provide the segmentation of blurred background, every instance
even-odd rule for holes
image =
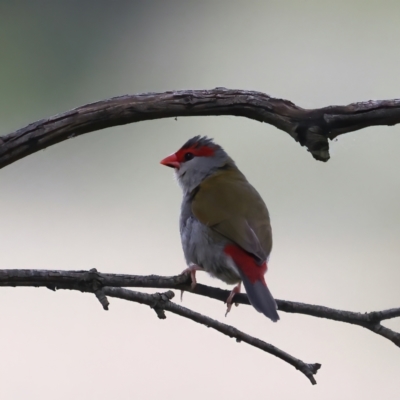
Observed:
[[[267,278],[274,297],[363,312],[400,306],[400,236],[399,127],[374,127],[342,136],[331,144],[331,160],[326,164],[316,161],[285,133],[268,125],[236,117],[196,117],[143,122],[95,132],[55,145],[0,170],[1,211],[0,268],[83,269],[97,268],[100,272],[173,275],[185,269],[178,228],[181,193],[169,170],[158,163],[194,135],[207,135],[223,146],[262,195],[271,212],[275,243]],[[10,1],[0,1],[0,134],[6,134],[31,122],[92,102],[123,94],[180,89],[206,89],[221,86],[262,91],[292,101],[305,108],[400,97],[399,2],[395,1],[202,1]],[[400,351],[391,342],[358,327],[300,315],[280,313],[281,321],[275,325],[249,307],[239,306],[226,319],[224,304],[185,293],[183,305],[235,326],[277,346],[304,361],[322,363],[315,386],[287,363],[173,314],[161,322],[150,308],[114,299],[106,313],[92,294],[29,288],[0,288],[0,399],[157,399],[253,398],[294,399],[394,399],[399,397]],[[198,273],[199,282],[221,287],[225,284]],[[400,319],[384,323],[400,331]]]

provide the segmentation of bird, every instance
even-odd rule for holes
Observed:
[[[191,274],[193,288],[196,284],[196,271],[203,270],[228,284],[236,284],[227,299],[227,314],[231,309],[234,296],[239,293],[243,282],[249,301],[256,310],[275,322],[279,320],[276,303],[265,281],[264,275],[267,271],[267,264],[272,248],[272,232],[269,213],[264,201],[255,188],[251,185],[232,159],[222,147],[206,136],[195,136],[187,141],[179,150],[160,161],[162,165],[173,168],[175,175],[183,193],[179,223],[182,246],[187,266],[186,272]]]

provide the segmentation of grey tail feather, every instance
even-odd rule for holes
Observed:
[[[279,320],[279,316],[277,312],[277,306],[275,301],[271,293],[265,283],[260,280],[253,283],[249,281],[246,277],[242,275],[242,280],[248,296],[250,302],[253,306],[258,312],[262,313],[269,318],[274,322],[276,322]]]

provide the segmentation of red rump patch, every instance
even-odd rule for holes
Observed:
[[[264,276],[267,270],[267,264],[265,261],[262,265],[257,264],[256,260],[248,253],[241,248],[233,244],[227,245],[224,249],[224,253],[231,257],[237,266],[250,281],[252,283],[260,280],[265,284]]]
[[[199,157],[201,156],[206,157],[213,156],[215,152],[213,148],[208,146],[195,147],[197,146],[195,145],[191,146],[193,147],[187,148],[182,148],[175,153],[179,162],[183,162],[185,160],[184,158],[185,154],[190,153],[191,153],[195,156]]]

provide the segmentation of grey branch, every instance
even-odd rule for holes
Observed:
[[[163,293],[147,294],[121,288],[121,286],[130,287],[145,287],[162,288],[170,286],[177,289],[183,289],[190,286],[190,279],[186,274],[172,277],[150,276],[138,276],[114,274],[100,274],[94,269],[88,271],[29,270],[0,270],[0,286],[9,286],[13,287],[20,286],[46,287],[54,291],[58,289],[78,290],[82,292],[94,293],[104,309],[108,310],[109,303],[106,296],[114,297],[148,305],[153,308],[160,319],[166,319],[165,310],[174,313],[216,330],[230,337],[236,338],[237,342],[243,342],[267,352],[288,363],[303,373],[313,385],[317,383],[314,376],[320,368],[320,363],[308,364],[298,359],[270,344],[249,335],[229,325],[220,322],[169,301],[174,297],[174,293],[170,291]]]
[[[165,317],[164,310],[174,313],[216,330],[232,338],[235,338],[237,342],[244,342],[275,356],[285,361],[303,373],[310,381],[313,385],[317,383],[314,376],[322,365],[319,364],[307,364],[272,345],[249,335],[239,330],[232,326],[225,324],[170,301],[173,296],[173,292],[169,291],[165,293],[147,294],[121,288],[111,287],[104,287],[105,294],[111,297],[115,297],[148,305],[154,308],[159,318],[164,319]]]
[[[185,274],[169,277],[158,276],[154,275],[146,276],[115,274],[107,274],[99,273],[95,270],[88,271],[32,270],[0,270],[0,286],[40,286],[54,289],[72,289],[95,293],[101,289],[104,293],[112,287],[133,287],[183,290],[225,302],[230,293],[229,291],[198,284],[192,291],[190,276]],[[357,325],[367,329],[393,342],[396,346],[400,348],[400,333],[394,331],[381,325],[382,321],[394,318],[400,317],[400,307],[381,311],[362,313],[339,310],[326,307],[283,300],[277,300],[278,310],[289,313],[297,313]],[[250,304],[245,294],[237,294],[234,298],[234,303],[245,304]]]
[[[332,106],[316,109],[304,109],[287,100],[274,98],[262,92],[217,88],[210,90],[185,90],[160,93],[149,93],[121,96],[82,106],[58,115],[32,123],[23,128],[0,137],[0,169],[26,156],[55,144],[76,136],[114,126],[141,121],[182,116],[217,116],[224,115],[239,116],[270,124],[286,132],[301,145],[306,147],[316,160],[326,161],[330,158],[328,139],[332,140],[342,134],[377,125],[394,125],[400,122],[400,99],[353,103],[345,106]]]

